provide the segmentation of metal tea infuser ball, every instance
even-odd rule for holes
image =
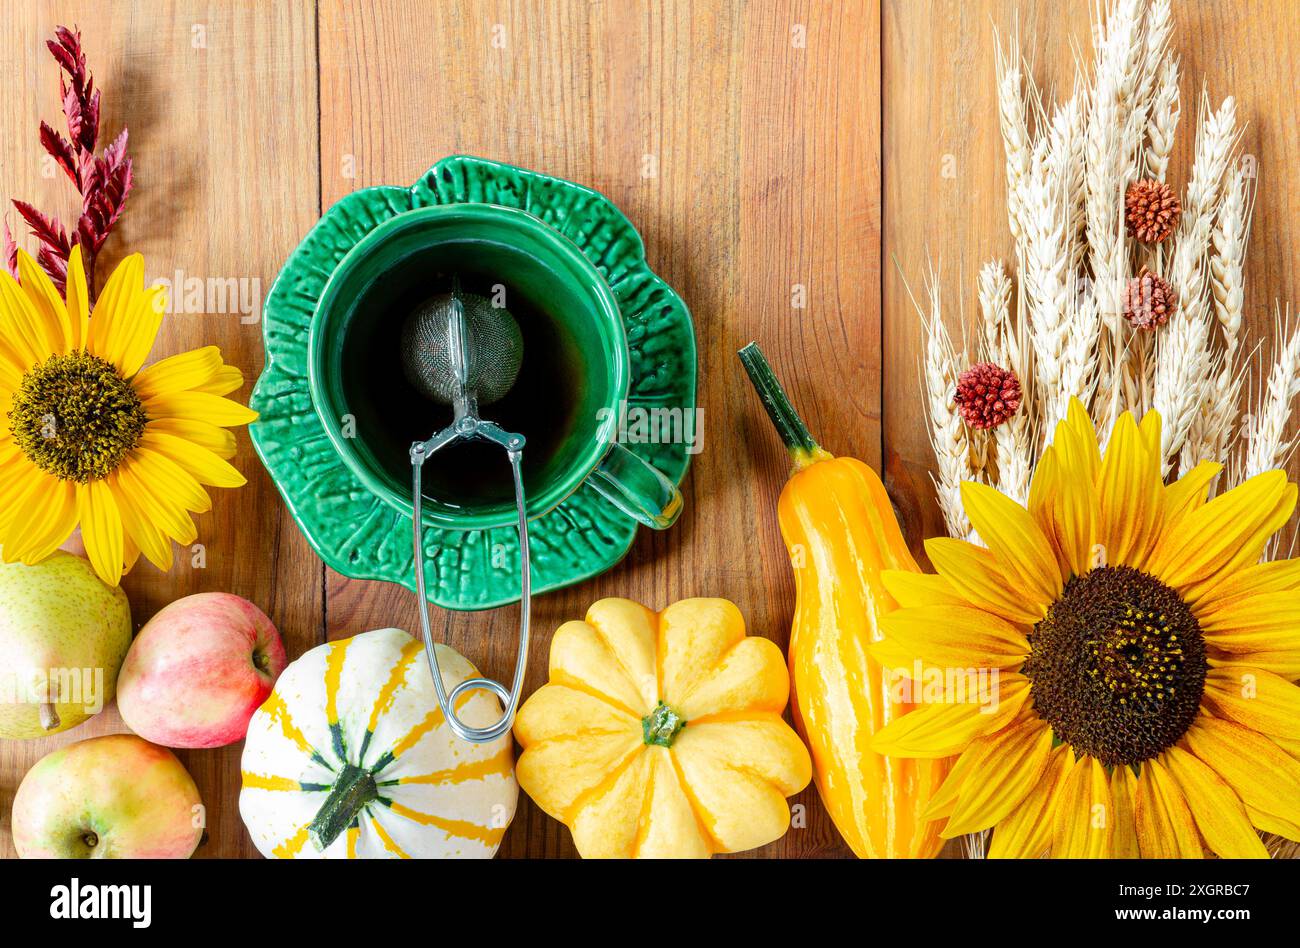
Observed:
[[[412,443],[413,524],[416,583],[424,648],[441,709],[449,726],[462,739],[476,743],[490,742],[510,732],[526,672],[531,606],[531,591],[527,518],[521,468],[525,438],[479,416],[479,407],[502,399],[516,381],[522,359],[522,335],[512,314],[483,297],[463,292],[454,278],[451,292],[432,297],[413,310],[403,325],[401,343],[403,369],[408,380],[430,399],[453,407],[452,423],[425,441]],[[518,655],[511,689],[487,677],[469,678],[447,693],[436,657],[425,590],[421,505],[421,470],[427,457],[457,440],[483,440],[503,447],[511,466],[517,509],[521,564],[521,612]],[[480,729],[466,724],[455,715],[455,702],[464,692],[487,689],[497,695],[505,707],[503,716],[494,724]]]

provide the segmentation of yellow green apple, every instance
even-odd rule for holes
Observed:
[[[194,781],[173,753],[131,734],[114,734],[75,743],[46,755],[29,771],[17,790],[12,806],[12,830],[15,847],[22,858],[189,858],[201,840],[205,814]]]
[[[86,559],[59,550],[39,564],[0,563],[0,738],[34,738],[65,730],[93,716],[112,700],[120,666],[131,642],[131,618],[127,598],[120,588],[104,585]]]

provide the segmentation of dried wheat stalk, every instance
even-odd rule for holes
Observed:
[[[985,332],[985,358],[1012,369],[1022,381],[1031,377],[1011,317],[1011,282],[1000,262],[990,261],[981,269],[979,277],[979,299]],[[1023,408],[1004,424],[997,427],[993,433],[997,472],[996,487],[1022,504],[1027,500],[1030,479],[1034,462],[1032,414],[1028,406],[1030,395],[1022,387]]]
[[[922,370],[927,393],[926,408],[930,424],[931,443],[937,460],[937,472],[934,479],[940,507],[950,536],[966,538],[971,534],[971,526],[961,502],[960,491],[961,482],[972,478],[970,437],[952,399],[958,376],[957,359],[943,318],[938,278],[932,274],[929,284],[929,312],[922,315],[926,339]]]
[[[1159,67],[1160,72],[1147,122],[1147,142],[1144,154],[1146,176],[1161,181],[1165,180],[1180,115],[1179,78],[1179,67],[1178,58],[1171,54]]]
[[[1162,418],[1162,454],[1166,473],[1179,458],[1201,403],[1201,384],[1213,368],[1208,253],[1219,186],[1239,138],[1234,100],[1228,96],[1216,112],[1209,111],[1207,98],[1203,93],[1200,124],[1194,160],[1169,275],[1178,295],[1178,308],[1156,345],[1153,406]]]
[[[1200,404],[1182,451],[1180,469],[1188,470],[1201,460],[1225,461],[1235,433],[1244,374],[1240,369],[1240,345],[1244,312],[1244,266],[1253,206],[1251,179],[1243,162],[1239,163],[1224,186],[1211,239],[1212,249],[1209,266],[1213,308],[1219,331],[1221,349],[1216,357],[1217,370],[1208,374],[1201,384]]]
[[[1239,483],[1267,470],[1285,467],[1295,443],[1295,436],[1287,436],[1293,401],[1300,392],[1300,325],[1288,332],[1284,324],[1290,321],[1278,314],[1276,338],[1287,340],[1281,347],[1268,377],[1265,389],[1258,401],[1258,407],[1246,419],[1243,432],[1245,447],[1243,464],[1234,472],[1233,481]]]
[[[1028,176],[1032,160],[1026,105],[1022,85],[1021,59],[1017,40],[1013,39],[1004,52],[1000,38],[995,31],[995,56],[998,92],[999,117],[1002,136],[1005,145],[1008,225],[1014,238],[1019,239],[1022,232],[1020,207],[1022,181]]]

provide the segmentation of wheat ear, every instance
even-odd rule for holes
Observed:
[[[1224,461],[1235,430],[1244,372],[1239,371],[1239,352],[1244,312],[1245,259],[1253,207],[1253,194],[1246,168],[1239,164],[1224,186],[1211,239],[1209,272],[1213,306],[1222,347],[1217,359],[1217,372],[1209,374],[1202,383],[1200,408],[1191,426],[1180,463],[1182,470],[1188,470],[1201,460]]]
[[[1300,394],[1300,326],[1293,327],[1288,334],[1289,313],[1285,320],[1279,313],[1275,338],[1286,339],[1277,356],[1256,409],[1247,419],[1243,436],[1246,447],[1244,461],[1235,480],[1240,483],[1262,472],[1285,467],[1295,443],[1295,437],[1287,438],[1287,431],[1294,399]]]
[[[925,340],[922,370],[926,392],[926,405],[931,443],[935,455],[937,472],[934,478],[937,496],[949,535],[965,539],[971,535],[971,525],[965,514],[960,495],[960,482],[971,478],[970,438],[953,400],[957,379],[956,356],[943,318],[939,282],[932,272],[928,282],[929,312],[920,311]]]
[[[997,461],[997,486],[1005,494],[1020,503],[1026,502],[1033,464],[1031,392],[1025,363],[1011,316],[1011,282],[1002,264],[992,260],[981,268],[978,284],[978,293],[985,333],[988,358],[1013,371],[1022,384],[1022,407],[1004,423],[994,428],[993,437]]]
[[[1012,236],[1018,241],[1021,237],[1021,200],[1022,183],[1031,170],[1032,154],[1018,37],[1013,34],[1004,51],[1000,35],[995,31],[995,57],[1000,127],[1005,151],[1006,195],[1008,222]]]
[[[1160,66],[1160,72],[1147,120],[1147,141],[1144,155],[1146,176],[1161,181],[1165,179],[1180,116],[1179,65],[1177,56],[1170,53]]]
[[[1162,446],[1163,466],[1166,473],[1180,455],[1201,401],[1201,386],[1212,366],[1210,339],[1211,321],[1207,258],[1218,188],[1238,139],[1234,99],[1227,97],[1217,112],[1210,112],[1203,93],[1201,122],[1196,144],[1191,181],[1188,186],[1183,216],[1180,222],[1170,273],[1179,306],[1157,344],[1153,405],[1162,418]]]

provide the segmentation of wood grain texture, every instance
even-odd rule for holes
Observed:
[[[528,690],[543,683],[551,631],[602,596],[623,595],[657,607],[690,595],[725,595],[740,604],[752,631],[786,644],[793,588],[773,511],[788,464],[733,355],[750,338],[762,341],[811,424],[835,451],[879,461],[879,10],[876,3],[746,2],[340,2],[315,4],[47,4],[0,13],[3,64],[20,82],[0,106],[5,161],[0,188],[45,204],[68,195],[40,176],[34,131],[39,116],[57,116],[57,75],[41,44],[56,23],[79,23],[108,106],[106,130],[130,121],[140,185],[112,251],[143,250],[154,274],[258,276],[264,287],[320,211],[356,187],[409,183],[441,156],[459,152],[499,159],[582,182],[609,195],[642,231],[650,263],[688,301],[697,325],[706,444],[684,486],[688,513],[667,534],[642,533],[626,560],[600,579],[538,601]],[[206,572],[179,565],[165,578],[143,566],[126,582],[137,623],[170,599],[201,589],[230,589],[268,608],[295,656],[320,640],[388,625],[415,628],[415,603],[403,589],[328,576],[291,525],[271,484],[245,445],[237,462],[253,481],[237,495],[218,496],[216,510],[199,524],[210,556]],[[182,754],[214,812],[207,855],[239,856],[253,853],[237,819],[238,750]],[[516,613],[438,614],[436,631],[490,674],[506,676],[512,668]],[[261,368],[260,335],[232,318],[184,316],[168,321],[156,355],[215,341],[252,376]],[[0,744],[4,856],[10,854],[7,805],[23,772],[50,747],[123,726],[111,710],[90,724],[48,742]],[[799,798],[798,829],[756,855],[847,855],[811,789]],[[573,856],[569,832],[524,801],[501,851],[508,856]],[[194,26],[206,26],[206,50],[191,49]]]
[[[1004,157],[996,116],[993,29],[1009,32],[1018,19],[1022,50],[1040,87],[1069,94],[1078,50],[1089,43],[1092,1],[1030,2],[1011,0],[886,0],[883,10],[883,254],[887,264],[883,282],[884,448],[889,488],[906,516],[906,534],[918,555],[922,538],[944,532],[929,479],[933,465],[919,393],[922,333],[905,285],[920,294],[928,259],[941,266],[945,312],[952,331],[978,315],[976,277],[985,260],[1001,259],[1011,268],[1013,245],[1006,221]],[[1239,121],[1248,123],[1240,148],[1259,162],[1259,191],[1248,254],[1245,296],[1247,329],[1266,355],[1274,336],[1274,305],[1297,299],[1296,251],[1300,188],[1294,158],[1300,151],[1300,107],[1293,92],[1299,77],[1290,46],[1300,31],[1300,5],[1283,0],[1228,4],[1209,0],[1175,1],[1175,46],[1182,61],[1182,114],[1168,179],[1181,191],[1189,176],[1197,106],[1203,81],[1216,108],[1226,95],[1236,96]]]
[[[753,338],[762,341],[810,423],[836,451],[878,460],[880,367],[876,307],[879,291],[877,8],[874,3],[495,3],[386,2],[320,3],[322,206],[361,186],[412,182],[439,157],[460,152],[506,161],[587,184],[608,195],[640,229],[650,265],[684,297],[694,316],[700,355],[699,395],[706,443],[685,482],[686,513],[670,532],[642,532],[626,560],[596,580],[538,599],[526,694],[545,682],[550,633],[599,598],[623,595],[659,609],[682,597],[714,594],[737,602],[751,630],[787,644],[793,589],[773,510],[788,463],[740,369],[734,351]],[[332,638],[387,624],[416,629],[415,602],[402,588],[346,579],[330,572],[326,621]],[[493,613],[435,615],[435,629],[486,672],[504,678],[513,668],[517,612],[507,608]],[[573,855],[569,832],[524,800],[501,849],[506,856]],[[800,796],[807,824],[756,855],[848,854],[811,790]]]
[[[76,194],[65,177],[43,177],[36,129],[42,118],[61,128],[58,69],[43,45],[58,24],[79,25],[104,105],[101,139],[108,141],[128,124],[137,183],[119,228],[109,240],[98,266],[102,281],[125,252],[144,253],[147,279],[234,278],[265,293],[281,262],[318,216],[314,7],[310,4],[61,2],[0,5],[0,68],[11,83],[0,105],[0,198],[26,198],[47,211],[71,212]],[[213,509],[197,518],[201,550],[179,549],[171,572],[163,574],[143,560],[124,581],[137,629],[163,605],[188,594],[216,590],[235,592],[257,603],[274,620],[293,656],[323,640],[323,568],[291,521],[241,429],[234,464],[250,481],[239,491],[212,490]],[[245,399],[262,365],[261,326],[221,307],[216,299],[211,311],[176,313],[167,318],[151,359],[209,344],[220,345],[226,360],[242,369],[248,382],[234,397]],[[177,752],[198,785],[207,811],[208,837],[200,856],[256,856],[237,812],[240,745],[219,750]],[[100,734],[126,730],[114,707],[89,722],[52,738],[24,742],[0,740],[0,857],[13,856],[9,811],[18,783],[34,762],[54,748]]]
[[[67,183],[42,176],[35,134],[39,118],[58,118],[57,74],[41,43],[57,22],[80,24],[106,104],[105,132],[130,123],[139,187],[102,266],[129,249],[145,252],[150,274],[258,278],[264,292],[285,257],[324,208],[360,186],[409,183],[441,156],[466,152],[534,168],[598,188],[616,202],[644,235],[649,263],[683,295],[696,320],[706,444],[685,482],[686,514],[669,533],[642,532],[627,559],[600,578],[539,599],[527,691],[543,683],[551,631],[602,596],[624,595],[658,608],[687,595],[724,595],[739,604],[753,631],[786,646],[794,591],[774,512],[788,464],[733,356],[740,344],[759,339],[815,433],[830,450],[883,466],[912,543],[942,531],[928,478],[932,465],[917,391],[920,330],[902,279],[919,288],[927,257],[942,262],[949,316],[974,313],[978,265],[1010,251],[993,86],[992,26],[1010,27],[1018,12],[1023,44],[1041,84],[1064,86],[1089,29],[1089,0],[861,0],[854,2],[723,0],[328,0],[250,4],[63,1],[0,5],[0,71],[14,79],[0,103],[0,194],[66,210]],[[1284,0],[1233,5],[1187,0],[1176,5],[1185,120],[1170,173],[1185,182],[1193,103],[1204,77],[1215,100],[1232,92],[1248,125],[1242,147],[1260,160],[1261,186],[1248,262],[1247,307],[1255,339],[1271,338],[1273,300],[1296,299],[1295,255],[1300,183],[1287,166],[1300,147],[1289,39],[1300,34],[1300,8]],[[126,581],[137,626],[170,599],[209,588],[240,592],[269,611],[295,657],[319,641],[388,625],[415,628],[415,603],[405,590],[329,574],[305,545],[241,432],[238,465],[251,480],[240,492],[214,492],[214,511],[199,520],[208,566],[194,570],[187,553],[166,577],[143,564]],[[211,837],[202,855],[254,855],[237,815],[238,749],[182,754],[210,808]],[[252,378],[262,366],[260,330],[226,314],[185,315],[168,319],[154,357],[213,341]],[[512,669],[516,612],[506,611],[436,615],[435,631],[493,676]],[[123,727],[113,710],[68,734],[37,743],[0,742],[0,856],[12,855],[8,809],[20,777],[49,748]],[[801,826],[755,856],[847,856],[811,789],[799,797]],[[524,800],[501,850],[505,856],[573,856],[569,832]]]

